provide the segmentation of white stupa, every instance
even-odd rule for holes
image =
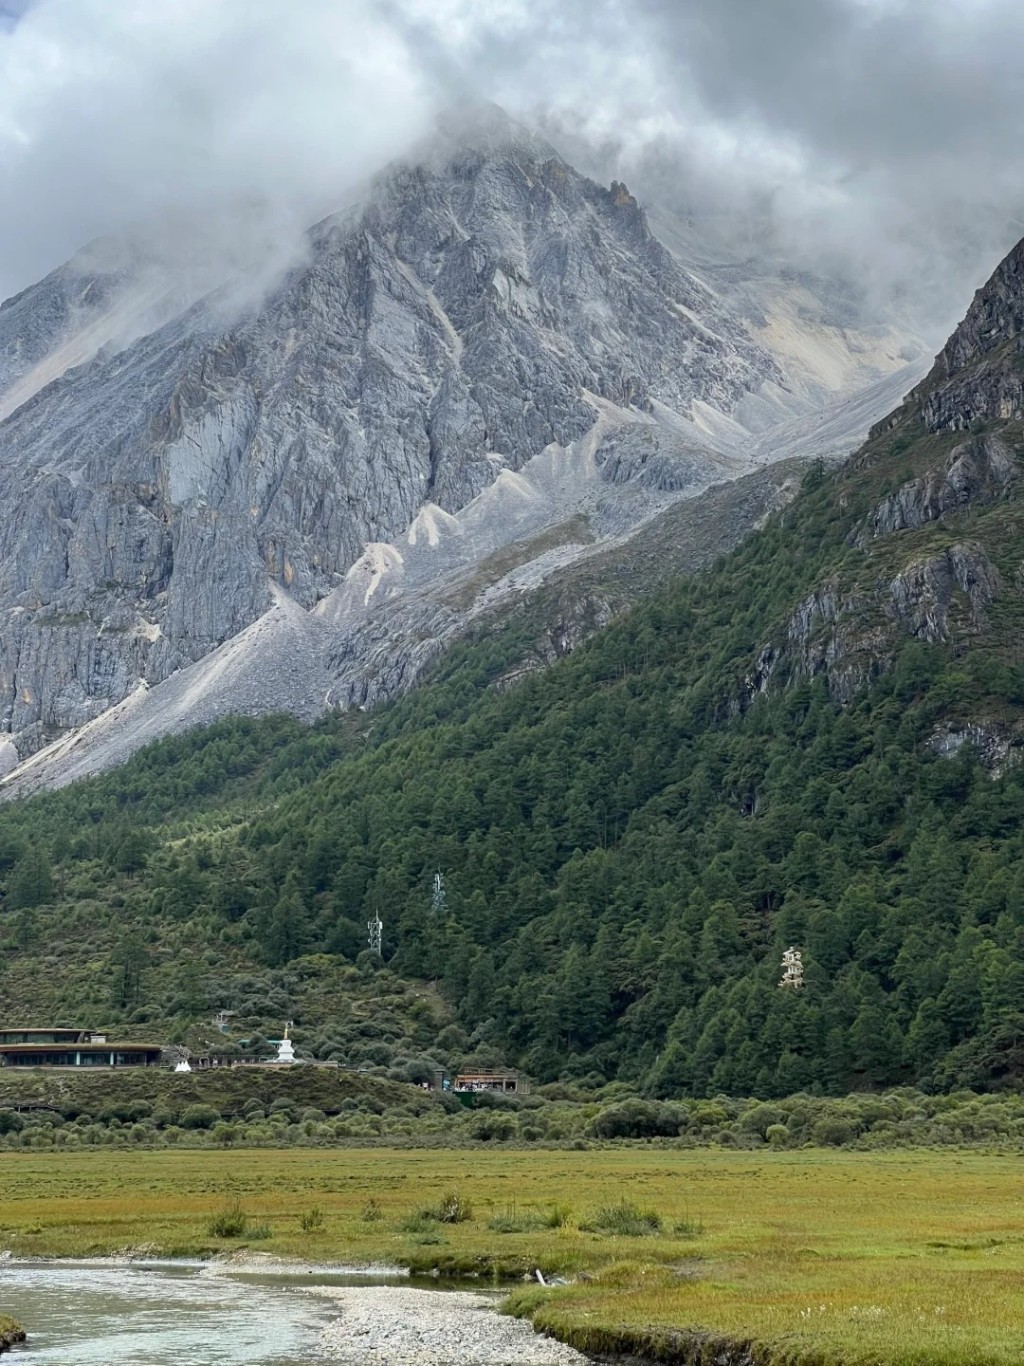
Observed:
[[[293,1045],[289,1037],[289,1029],[292,1022],[288,1021],[285,1025],[284,1036],[277,1044],[278,1050],[278,1054],[275,1061],[280,1064],[293,1064],[298,1060],[295,1058]]]

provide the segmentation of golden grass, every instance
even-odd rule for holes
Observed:
[[[16,1344],[23,1342],[25,1338],[25,1333],[20,1323],[8,1315],[0,1313],[0,1352]]]
[[[337,1150],[8,1153],[0,1165],[0,1245],[21,1253],[92,1254],[135,1248],[182,1254],[238,1245],[210,1238],[206,1226],[226,1200],[238,1199],[254,1221],[269,1223],[273,1236],[254,1245],[258,1250],[319,1260],[507,1270],[587,1270],[593,1279],[561,1290],[519,1292],[514,1304],[560,1334],[601,1346],[621,1329],[696,1329],[757,1342],[787,1360],[967,1366],[1009,1366],[1024,1354],[1024,1178],[1018,1158],[961,1153],[866,1154],[818,1151],[747,1154],[631,1146],[575,1152]],[[594,1208],[623,1198],[658,1210],[666,1231],[658,1237],[620,1238],[579,1229]],[[487,1225],[510,1208],[542,1214],[557,1204],[572,1207],[568,1225],[504,1234]],[[430,1227],[409,1218],[456,1188],[474,1207],[471,1221]],[[301,1215],[315,1205],[323,1212],[323,1231],[304,1234]],[[704,1226],[697,1237],[673,1233],[675,1224]],[[362,1217],[371,1198],[381,1217]]]

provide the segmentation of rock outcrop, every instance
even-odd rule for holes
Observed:
[[[944,465],[917,479],[908,482],[880,502],[873,511],[866,526],[855,539],[858,544],[903,530],[913,530],[969,505],[986,505],[1001,499],[1019,472],[1012,452],[1000,437],[991,435],[972,438],[954,448]]]
[[[1024,243],[1020,243],[1006,256],[987,283],[977,292],[968,313],[939,355],[931,375],[921,387],[921,414],[929,431],[965,430],[980,422],[1024,419],[1024,251]]]

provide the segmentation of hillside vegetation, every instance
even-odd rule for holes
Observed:
[[[358,1061],[351,1001],[380,1003],[364,948],[366,919],[380,913],[391,974],[439,985],[413,1012],[378,1031],[380,1065],[438,1046],[446,1061],[511,1057],[541,1080],[632,1081],[656,1097],[840,1092],[909,1082],[936,1089],[1013,1084],[1024,1072],[1024,772],[1016,762],[1021,741],[1024,515],[1020,500],[1021,409],[1005,397],[1022,373],[1016,347],[970,349],[973,313],[1005,301],[1012,260],[957,333],[961,344],[844,469],[812,468],[796,501],[705,574],[683,579],[617,621],[556,666],[506,686],[530,632],[524,621],[458,648],[424,687],[398,704],[369,715],[335,716],[308,730],[288,721],[232,721],[154,746],[113,775],[7,807],[0,815],[5,1013],[22,1020],[51,1016],[187,1031],[214,1008],[238,1009],[241,1028],[292,1011],[312,1051]],[[781,953],[791,943],[804,949],[807,985],[799,994],[778,989]],[[445,874],[444,904],[430,896],[434,870]]]

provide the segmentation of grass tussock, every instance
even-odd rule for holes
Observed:
[[[303,1232],[309,1234],[319,1233],[323,1231],[325,1220],[324,1213],[320,1205],[313,1205],[302,1213],[300,1217],[300,1226]]]
[[[535,1231],[545,1227],[545,1217],[539,1210],[527,1208],[521,1210],[513,1200],[502,1212],[489,1219],[487,1227],[490,1231],[505,1234],[515,1234]]]
[[[622,1198],[619,1202],[598,1207],[581,1226],[584,1231],[601,1233],[621,1237],[647,1237],[659,1234],[662,1230],[662,1217],[652,1208],[639,1206]]]
[[[473,1219],[473,1207],[469,1200],[456,1188],[445,1192],[437,1203],[421,1210],[419,1216],[422,1220],[435,1222],[441,1224],[461,1224]]]
[[[19,1322],[9,1315],[0,1313],[0,1351],[24,1342],[26,1338],[25,1330]]]
[[[271,1238],[274,1234],[271,1226],[265,1221],[255,1222],[238,1199],[228,1202],[209,1219],[206,1227],[209,1235],[221,1239],[242,1239],[259,1241]]]

